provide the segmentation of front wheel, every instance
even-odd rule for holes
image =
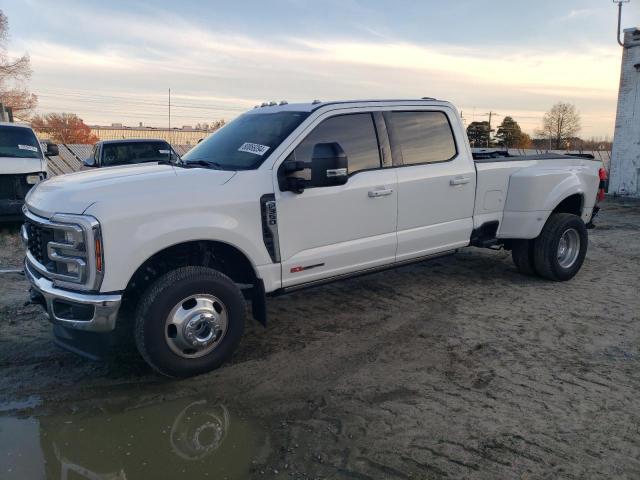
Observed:
[[[172,377],[186,377],[201,374],[215,369],[231,356],[243,333],[245,314],[245,303],[241,292],[231,279],[216,270],[203,267],[182,267],[168,273],[156,280],[144,294],[137,309],[135,321],[135,337],[137,348],[145,360],[161,374]]]
[[[557,213],[550,216],[542,230],[541,234],[534,242],[534,260],[537,273],[541,276],[550,280],[559,281],[565,281],[574,277],[580,269],[586,255],[588,243],[588,236],[586,227],[581,218],[575,215],[566,213]]]

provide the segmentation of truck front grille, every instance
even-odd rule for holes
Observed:
[[[26,175],[0,175],[0,200],[24,200],[25,197],[32,185],[27,184],[26,179]]]
[[[55,263],[49,260],[47,253],[47,244],[51,241],[53,241],[53,230],[38,224],[27,219],[25,222],[27,237],[27,248],[34,258],[50,272],[55,273],[56,269]]]

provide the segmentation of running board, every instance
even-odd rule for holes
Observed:
[[[441,252],[389,264],[358,271],[338,275],[322,279],[282,288],[268,294],[270,296],[277,296],[313,287],[331,283],[342,280],[363,276],[397,268],[398,267],[405,266],[451,255],[457,252],[459,249],[449,250],[450,251]]]

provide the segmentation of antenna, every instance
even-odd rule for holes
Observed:
[[[621,26],[621,21],[622,7],[624,3],[628,3],[631,1],[629,0],[613,0],[613,3],[617,3],[618,5],[618,13],[617,34],[617,41],[621,47],[625,47],[624,46],[623,40],[622,42],[620,38]]]

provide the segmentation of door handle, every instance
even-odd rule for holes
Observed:
[[[461,185],[469,183],[471,179],[468,177],[455,177],[450,179],[450,185],[452,186]]]
[[[374,198],[386,196],[390,195],[393,193],[393,189],[389,188],[385,188],[387,189],[380,189],[372,190],[368,191],[368,197],[370,198]]]

